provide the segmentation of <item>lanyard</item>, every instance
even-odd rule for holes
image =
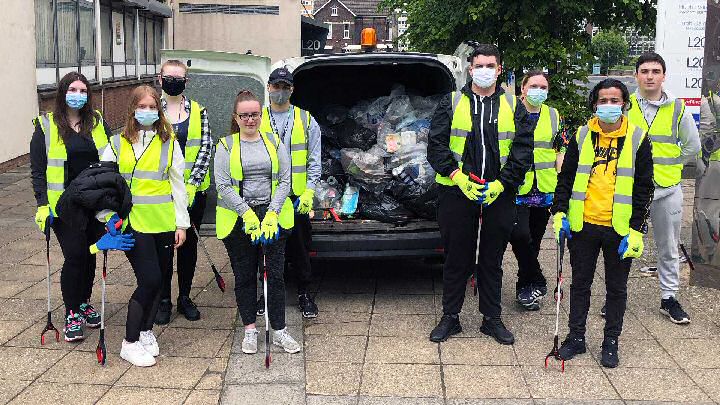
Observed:
[[[270,119],[271,127],[273,130],[279,137],[280,142],[284,143],[284,136],[288,129],[288,125],[294,122],[294,108],[292,105],[288,111],[288,117],[285,123],[282,133],[278,131],[278,128],[276,123],[272,112],[271,107],[268,107],[268,112]]]

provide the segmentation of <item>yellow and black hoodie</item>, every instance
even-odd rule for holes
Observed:
[[[611,227],[613,198],[615,187],[617,160],[626,139],[627,126],[627,118],[622,116],[621,127],[617,130],[606,134],[600,126],[598,118],[594,117],[586,124],[591,132],[592,143],[595,151],[595,158],[588,184],[584,209],[584,222]],[[649,137],[645,137],[639,147],[636,157],[633,190],[633,208],[629,227],[641,232],[646,232],[650,204],[654,194],[652,149]],[[579,159],[578,146],[576,136],[571,136],[561,171],[559,175],[552,209],[552,213],[561,212],[567,212]]]

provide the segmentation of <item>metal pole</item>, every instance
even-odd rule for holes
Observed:
[[[96,57],[96,79],[100,85],[101,99],[101,104],[100,109],[103,114],[104,112],[104,87],[103,83],[102,60],[102,44],[101,13],[100,0],[94,0],[95,24],[95,41],[96,45],[95,49]]]

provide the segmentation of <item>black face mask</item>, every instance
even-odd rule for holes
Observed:
[[[183,93],[186,83],[186,79],[184,78],[162,77],[162,90],[167,94],[171,96],[177,96]]]

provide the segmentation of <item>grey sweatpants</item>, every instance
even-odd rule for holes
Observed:
[[[679,259],[678,246],[680,235],[682,215],[683,194],[680,186],[676,186],[671,193],[652,202],[650,209],[650,217],[653,227],[653,234],[657,251],[657,266],[662,299],[674,297],[679,289]]]

